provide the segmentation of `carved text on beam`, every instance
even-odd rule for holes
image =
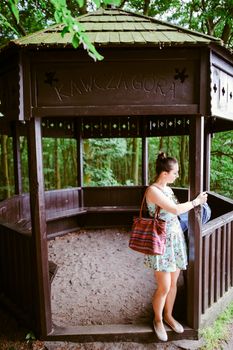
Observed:
[[[86,95],[91,93],[96,92],[125,91],[128,93],[136,91],[141,91],[146,94],[150,94],[159,95],[163,97],[168,97],[175,100],[177,86],[173,80],[164,79],[156,76],[157,75],[145,76],[139,74],[132,77],[127,77],[121,74],[117,76],[110,76],[105,79],[91,75],[87,77],[81,77],[74,81],[73,79],[65,83],[61,82],[60,80],[50,87],[54,90],[58,100],[61,102],[68,99],[78,96]]]

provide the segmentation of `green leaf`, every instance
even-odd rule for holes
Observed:
[[[15,34],[18,34],[18,31],[13,27],[11,25],[8,21],[6,17],[4,17],[1,13],[0,16],[0,26],[5,26],[9,28],[13,31],[14,31]]]
[[[62,31],[61,34],[62,37],[64,37],[66,33],[70,32],[69,31],[69,28],[66,26],[65,26]]]
[[[59,11],[55,11],[54,14],[55,21],[58,23],[61,23],[62,21],[62,17],[60,12]]]
[[[29,341],[32,340],[36,340],[36,338],[33,332],[31,330],[28,334],[27,332],[25,339]]]
[[[75,33],[73,36],[72,40],[72,44],[74,48],[77,48],[79,46],[80,42],[80,40],[77,34]]]
[[[8,0],[10,7],[15,18],[17,22],[18,24],[19,22],[19,11],[17,5],[18,7],[18,0]]]
[[[80,8],[84,6],[84,0],[76,0],[76,1],[80,7]]]
[[[103,0],[103,3],[106,5],[111,5],[120,6],[121,2],[121,0]]]

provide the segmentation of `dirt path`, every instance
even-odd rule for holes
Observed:
[[[77,325],[104,324],[146,323],[153,319],[151,300],[155,285],[153,274],[151,270],[144,267],[143,262],[143,255],[137,253],[132,251],[128,248],[128,232],[124,230],[109,230],[84,231],[67,235],[49,242],[49,259],[53,260],[58,266],[58,271],[52,284],[52,304],[53,322],[58,325],[64,326],[65,325],[73,326]]]

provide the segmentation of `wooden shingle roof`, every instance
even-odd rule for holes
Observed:
[[[82,24],[92,43],[97,46],[160,46],[195,45],[202,44],[207,45],[211,42],[221,44],[221,40],[195,31],[193,31],[152,18],[118,9],[99,9],[98,11],[92,12],[82,16],[78,17],[78,21]],[[54,25],[43,30],[10,42],[18,46],[64,46],[71,45],[71,33],[66,33],[64,37],[61,36],[63,25]]]

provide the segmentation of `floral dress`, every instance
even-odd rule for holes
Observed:
[[[187,249],[185,240],[184,236],[178,217],[174,214],[168,212],[161,208],[160,211],[159,217],[167,222],[166,231],[166,247],[164,255],[145,255],[144,262],[145,266],[153,269],[157,271],[170,272],[175,272],[177,268],[185,270],[187,266]],[[177,203],[177,200],[171,188],[166,186],[163,193],[170,199]],[[150,215],[153,216],[157,207],[156,205],[151,203],[147,203],[147,205]]]

